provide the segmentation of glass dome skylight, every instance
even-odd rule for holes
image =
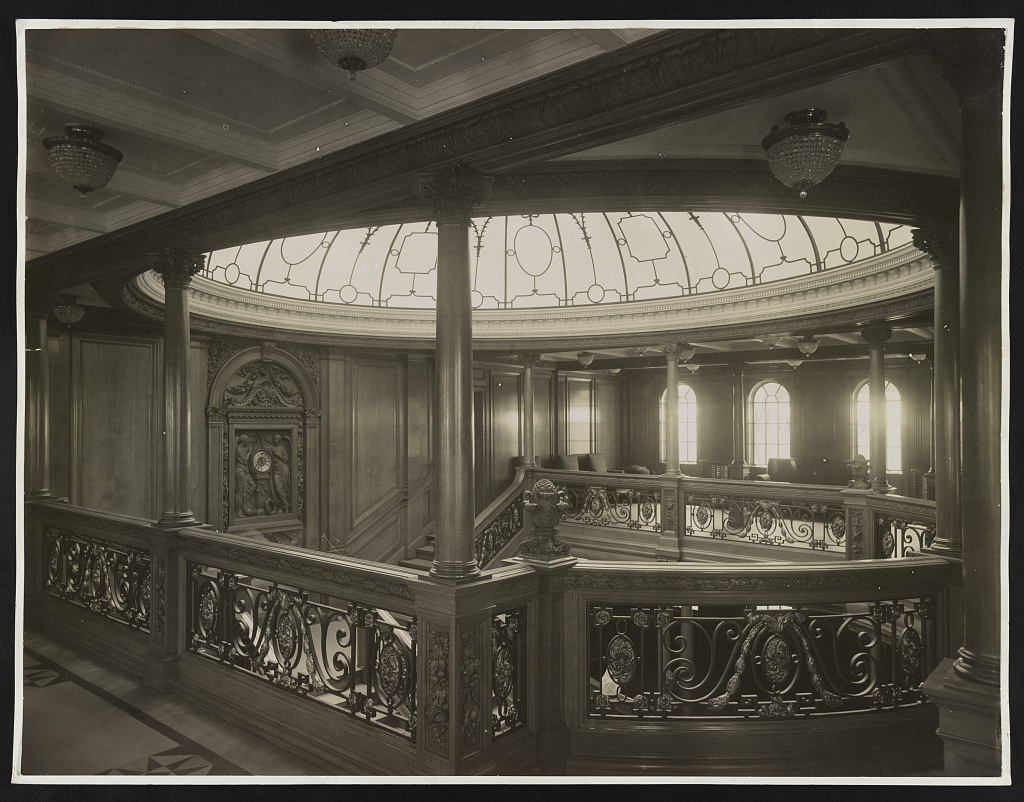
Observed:
[[[540,214],[472,219],[470,238],[473,308],[490,310],[588,306],[680,297],[744,288],[852,265],[911,242],[909,226],[813,216],[681,211]],[[208,255],[204,277],[215,282],[266,295],[344,306],[433,309],[436,301],[437,236],[434,222],[417,222],[288,237],[214,251]]]

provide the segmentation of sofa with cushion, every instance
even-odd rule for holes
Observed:
[[[797,474],[797,463],[795,459],[789,458],[769,458],[767,468],[767,472],[763,474],[759,474],[754,477],[756,481],[793,482],[798,481]]]

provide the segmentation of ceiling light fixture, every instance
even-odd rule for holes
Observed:
[[[927,355],[923,353],[918,354],[912,353],[908,357],[918,364],[922,363],[927,357]]]
[[[772,334],[764,335],[759,339],[770,349],[779,344],[782,339],[782,335]]]
[[[691,373],[696,373],[700,366],[699,364],[686,364],[683,366],[690,370]]]
[[[686,343],[680,343],[679,355],[685,363],[686,362],[693,358],[695,354],[695,348],[693,345]]]
[[[803,360],[795,359],[789,359],[791,360],[786,360],[789,365],[795,370],[802,364],[803,364]]]
[[[399,31],[391,29],[340,29],[311,29],[310,34],[318,51],[332,63],[349,72],[349,80],[355,80],[356,72],[374,67],[389,57]]]
[[[780,130],[780,126],[773,126],[771,132],[761,142],[767,155],[770,169],[773,175],[786,186],[798,190],[801,198],[806,198],[808,189],[815,186],[829,176],[837,164],[849,135],[844,123],[826,123],[827,113],[820,109],[809,108],[792,112],[784,117],[789,126]]]
[[[121,152],[108,145],[101,143],[102,132],[97,128],[75,123],[65,125],[65,137],[47,137],[42,143],[48,152],[49,162],[59,177],[80,192],[83,199],[87,193],[101,188],[109,182],[123,156]]]
[[[582,351],[577,354],[577,358],[580,364],[584,367],[589,367],[593,363],[595,355],[590,352]]]
[[[815,353],[819,345],[819,341],[812,336],[814,335],[808,335],[797,341],[797,346],[801,353],[806,356],[809,356]]]
[[[83,318],[86,310],[77,304],[77,297],[72,295],[58,295],[54,304],[53,310],[55,317],[69,327],[78,322]]]

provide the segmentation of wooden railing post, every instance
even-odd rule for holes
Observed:
[[[666,475],[661,478],[660,484],[661,488],[660,519],[661,531],[656,553],[658,562],[683,562],[683,539],[686,523],[685,518],[686,502],[685,491],[678,476],[672,477]]]
[[[150,569],[151,584],[149,613],[150,631],[149,651],[143,669],[143,684],[160,693],[168,692],[173,684],[177,674],[177,660],[184,646],[187,619],[185,615],[187,588],[187,579],[175,543],[173,534],[165,529],[155,527],[149,532],[151,562]]]
[[[846,543],[847,553],[847,560],[854,560],[873,559],[876,555],[873,511],[867,506],[872,490],[847,489],[841,492],[846,513],[847,533]]]

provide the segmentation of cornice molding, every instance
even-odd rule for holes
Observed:
[[[688,31],[654,36],[605,55],[599,63],[590,59],[526,86],[465,106],[444,117],[427,120],[221,194],[32,261],[26,272],[34,283],[47,284],[55,290],[116,275],[127,278],[144,269],[146,253],[168,247],[202,251],[243,242],[249,236],[272,237],[288,226],[332,219],[384,205],[409,201],[414,175],[458,162],[492,174],[657,128],[672,121],[709,113],[812,78],[818,81],[899,56],[919,45],[921,33],[907,30],[806,29],[741,29],[711,32],[694,40]]]

